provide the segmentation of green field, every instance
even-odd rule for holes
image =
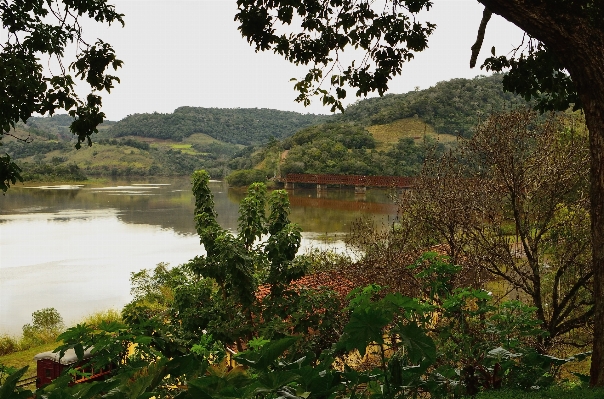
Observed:
[[[451,143],[456,141],[457,137],[447,134],[437,134],[433,127],[423,121],[419,118],[404,118],[387,124],[370,126],[366,128],[373,136],[377,143],[376,149],[381,150],[385,150],[398,142],[402,138],[412,138],[416,144],[420,143],[427,137],[445,144]]]

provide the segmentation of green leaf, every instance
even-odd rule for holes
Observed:
[[[79,360],[83,360],[84,356],[84,349],[82,344],[80,343],[78,344],[76,344],[73,349],[74,349],[75,352],[77,357]]]
[[[367,307],[369,308],[359,309],[352,313],[349,323],[344,327],[344,332],[337,347],[343,347],[347,350],[357,349],[362,356],[365,355],[367,346],[372,342],[383,343],[383,329],[393,318],[387,317],[385,313],[374,307]]]
[[[140,344],[143,345],[149,345],[153,340],[153,338],[152,337],[144,336],[140,336],[135,338],[134,343]]]
[[[279,370],[271,370],[270,372],[264,373],[259,376],[256,381],[258,385],[254,390],[255,393],[272,392],[276,392],[285,386],[299,379],[299,375],[289,371]]]
[[[259,370],[265,370],[272,366],[279,357],[296,342],[301,338],[297,337],[287,337],[276,341],[271,341],[270,343],[266,344],[258,351],[252,352],[250,351],[242,352],[235,356],[235,359],[238,363],[252,367]]]
[[[31,391],[26,390],[20,391],[16,386],[19,381],[28,369],[28,366],[25,366],[7,377],[4,383],[0,388],[0,399],[13,399],[28,398],[32,397]]]
[[[433,364],[436,360],[436,347],[434,341],[430,337],[426,335],[425,331],[415,324],[410,324],[398,326],[397,331],[400,335],[403,344],[407,350],[407,353],[410,361],[415,364],[424,363],[428,363]]]

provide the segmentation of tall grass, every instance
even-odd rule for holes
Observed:
[[[108,309],[110,310],[101,311],[93,313],[85,317],[81,322],[92,326],[96,328],[103,322],[109,323],[112,322],[121,322],[122,320],[121,316],[121,312],[115,309]]]

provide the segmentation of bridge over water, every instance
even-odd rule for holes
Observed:
[[[414,178],[410,177],[390,176],[375,176],[353,175],[321,174],[288,174],[279,180],[285,183],[285,189],[294,189],[295,183],[316,184],[318,190],[326,189],[328,185],[341,185],[354,186],[357,192],[364,192],[367,187],[387,187],[405,189],[411,188],[413,185]]]

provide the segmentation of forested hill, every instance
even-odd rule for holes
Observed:
[[[241,183],[248,184],[248,177],[255,178],[256,174],[245,170],[254,169],[262,171],[267,176],[291,173],[313,173],[414,176],[419,172],[427,154],[437,155],[456,145],[459,136],[467,138],[472,136],[474,127],[492,113],[528,106],[522,97],[503,91],[502,86],[503,75],[494,75],[489,77],[477,77],[473,79],[455,79],[437,84],[429,89],[362,100],[346,108],[343,114],[335,115],[327,122],[300,130],[293,136],[277,142],[272,142],[262,148],[248,148],[235,155],[228,164],[231,170],[244,170],[237,177]],[[236,181],[234,176],[229,181]]]
[[[117,123],[107,131],[112,137],[137,136],[179,141],[196,133],[202,133],[221,141],[230,143],[248,145],[256,145],[268,142],[271,137],[278,139],[290,136],[302,128],[323,122],[329,117],[322,115],[307,114],[269,109],[250,109],[238,108],[234,109],[214,108],[180,107],[170,114],[136,114],[128,116]]]
[[[522,97],[512,93],[503,91],[502,84],[503,74],[496,74],[488,77],[483,76],[472,79],[456,79],[440,82],[428,89],[409,92],[404,94],[390,94],[382,97],[363,100],[347,107],[344,113],[336,117],[339,120],[361,123],[366,126],[385,124],[401,119],[417,116],[435,128],[437,132],[468,137],[472,135],[472,127],[476,125],[478,121],[493,112],[507,110],[528,105]]]

